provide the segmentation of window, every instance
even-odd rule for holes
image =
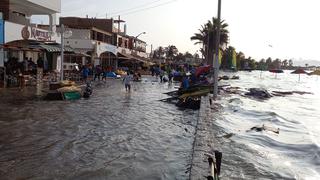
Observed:
[[[118,46],[120,46],[121,48],[122,44],[122,38],[118,38]]]

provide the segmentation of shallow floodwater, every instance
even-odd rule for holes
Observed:
[[[224,95],[220,102],[223,107],[219,113],[219,118],[215,123],[216,127],[215,131],[218,137],[222,137],[216,139],[218,148],[224,152],[223,175],[223,179],[299,179],[320,179],[320,78],[313,76],[301,75],[301,79],[299,83],[299,75],[290,74],[289,70],[282,74],[276,75],[268,72],[253,71],[255,72],[238,72],[240,80],[224,82],[233,86],[240,87],[244,91],[248,88],[264,88],[269,91],[305,91],[313,93],[302,95],[296,94],[283,97],[273,97],[268,100],[258,100],[237,95]],[[246,131],[255,126],[262,126],[264,125],[271,128],[279,128],[281,133],[277,134],[269,131],[260,132]],[[231,133],[232,138],[224,138],[222,136]],[[223,74],[233,75],[233,73],[225,73]]]
[[[190,166],[195,127],[199,115],[199,111],[181,110],[173,105],[157,101],[167,97],[161,93],[176,90],[173,86],[157,83],[151,78],[147,78],[141,83],[135,83],[132,93],[126,93],[120,80],[110,80],[105,84],[98,84],[94,89],[94,95],[88,100],[47,102],[34,98],[30,90],[21,91],[13,90],[0,92],[0,179],[120,179],[189,179],[188,169]],[[221,94],[219,102],[221,105],[218,111],[212,110],[214,129],[210,129],[215,135],[212,140],[216,149],[222,151],[223,155],[221,179],[320,179],[320,77],[301,75],[301,82],[298,81],[298,76],[287,73],[277,75],[267,72],[254,71],[256,72],[237,72],[241,80],[225,81],[221,83],[239,87],[244,91],[248,88],[259,87],[269,90],[288,91],[305,91],[313,93],[302,95],[296,94],[284,97],[274,97],[268,100],[259,100],[238,95]],[[272,128],[280,128],[279,134],[268,131],[260,132],[248,131],[251,127],[263,125]],[[230,75],[234,73],[225,73]]]
[[[126,93],[120,80],[110,80],[105,84],[98,84],[94,89],[94,94],[89,100],[67,101],[56,101],[50,102],[39,100],[31,100],[28,91],[21,92],[13,90],[9,92],[1,92],[0,115],[0,179],[90,179],[117,179],[121,180],[128,179],[187,179],[188,175],[186,172],[190,163],[194,132],[198,111],[186,110],[179,110],[173,105],[157,101],[167,96],[160,93],[170,91],[175,89],[165,84],[161,85],[148,78],[144,82],[134,84],[132,93]]]

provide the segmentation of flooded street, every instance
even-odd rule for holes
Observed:
[[[94,95],[88,100],[70,101],[56,101],[50,102],[38,100],[30,100],[22,95],[8,98],[3,95],[9,92],[2,93],[0,108],[0,173],[1,179],[120,179],[187,179],[189,173],[185,173],[190,163],[194,132],[198,111],[186,110],[182,111],[177,109],[174,105],[163,103],[157,100],[167,97],[160,92],[167,92],[175,88],[163,84],[153,83],[151,79],[146,79],[146,81],[133,86],[133,90],[130,94],[125,92],[120,80],[110,80],[105,84],[101,84],[94,88]]]
[[[32,96],[32,90],[18,91],[19,90],[1,91],[0,116],[0,177],[5,180],[18,179],[135,179],[188,179],[195,138],[195,131],[199,117],[199,111],[179,109],[174,105],[157,101],[168,97],[161,93],[175,90],[174,85],[160,84],[149,77],[142,82],[133,84],[132,93],[126,93],[121,80],[110,80],[106,83],[94,84],[94,95],[89,100],[67,101],[43,101]],[[197,127],[209,131],[213,135],[202,140],[204,147],[211,145],[223,153],[221,179],[319,179],[320,175],[319,115],[319,84],[316,77],[303,76],[301,82],[297,82],[297,77],[287,73],[280,75],[276,78],[270,73],[264,72],[260,78],[260,72],[256,71],[251,73],[245,72],[237,72],[241,80],[227,81],[223,83],[239,87],[243,90],[253,87],[265,88],[270,91],[275,90],[285,91],[289,90],[300,91],[307,91],[313,93],[304,95],[296,94],[284,97],[273,97],[268,100],[259,100],[238,95],[221,94],[218,108],[209,110],[207,117],[212,119],[212,127]],[[251,127],[264,125],[271,128],[279,128],[279,134],[268,131],[259,132],[249,131]],[[206,165],[205,160],[199,160]]]

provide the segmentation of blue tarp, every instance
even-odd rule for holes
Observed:
[[[108,77],[117,78],[117,75],[113,72],[109,72],[109,74],[108,72],[106,76]]]
[[[0,19],[0,45],[4,44],[4,20],[2,19]]]

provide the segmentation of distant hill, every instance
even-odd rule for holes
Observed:
[[[305,67],[305,64],[308,64],[308,66],[320,66],[320,61],[318,60],[293,60],[293,62],[294,66],[298,66]]]

